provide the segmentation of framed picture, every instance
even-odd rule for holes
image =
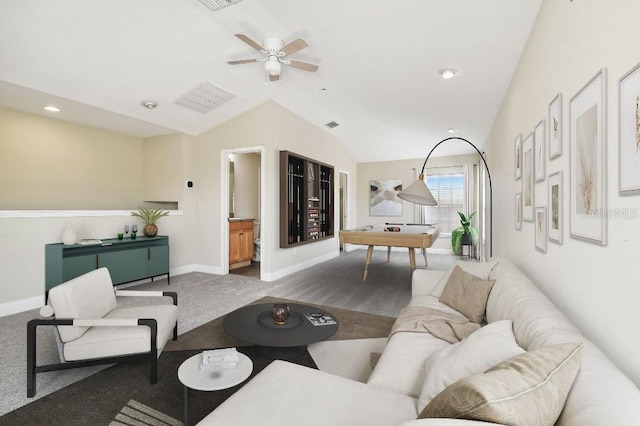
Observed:
[[[515,138],[514,145],[514,176],[516,180],[521,179],[522,169],[522,134],[517,134],[519,135]]]
[[[548,240],[558,244],[562,244],[563,226],[563,189],[562,172],[559,171],[548,176],[548,205],[549,209],[548,228]]]
[[[398,193],[402,191],[402,184],[401,180],[372,180],[370,183],[370,216],[388,216],[393,217],[402,216],[403,210],[402,200],[398,197]]]
[[[535,182],[543,181],[545,178],[545,166],[546,162],[545,153],[545,122],[543,118],[536,126],[534,130],[534,149],[535,157],[534,161],[535,177]]]
[[[519,192],[515,194],[515,229],[517,230],[521,230],[522,226],[522,194],[523,193]]]
[[[619,190],[622,195],[636,193],[640,193],[640,63],[620,79],[619,84],[619,131],[620,173]]]
[[[547,229],[546,206],[541,207],[536,207],[535,212],[535,245],[536,249],[546,254],[547,248]]]
[[[534,176],[533,163],[534,159],[533,144],[533,133],[530,133],[522,144],[523,160],[522,165],[523,169],[522,184],[523,210],[523,221],[534,221],[534,201],[533,180]]]
[[[576,238],[602,245],[606,245],[607,236],[606,219],[606,98],[607,78],[606,69],[602,68],[570,101],[570,236]]]
[[[560,92],[552,101],[549,106],[548,127],[549,155],[549,159],[556,158],[562,154],[562,135],[563,131],[562,118],[562,95]]]

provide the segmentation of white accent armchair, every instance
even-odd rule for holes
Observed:
[[[177,296],[176,292],[114,290],[110,274],[107,268],[100,268],[61,284],[51,289],[48,295],[48,307],[40,311],[53,318],[30,320],[27,326],[27,397],[34,397],[36,390],[36,373],[148,358],[150,362],[150,380],[153,385],[157,382],[157,359],[170,337],[177,341]],[[61,363],[38,366],[36,360],[36,336],[37,326],[55,326],[60,351]],[[163,304],[116,308],[116,296],[166,296],[172,298],[173,304]]]

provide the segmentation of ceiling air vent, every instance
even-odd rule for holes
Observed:
[[[211,10],[216,11],[220,9],[231,5],[237,3],[242,0],[199,0],[200,2]]]
[[[204,83],[188,92],[174,102],[184,107],[204,114],[219,106],[236,96],[208,82],[204,82]]]
[[[332,121],[324,125],[328,127],[328,128],[333,129],[339,126],[339,123],[335,122],[336,121]]]

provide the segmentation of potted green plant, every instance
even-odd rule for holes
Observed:
[[[144,221],[145,225],[143,229],[143,234],[147,237],[154,237],[157,235],[158,229],[155,223],[162,217],[166,216],[170,213],[161,209],[152,209],[143,207],[139,207],[138,211],[132,212],[131,211],[131,215],[141,218]]]
[[[461,226],[453,231],[451,237],[452,248],[455,253],[459,253],[460,245],[477,245],[479,233],[476,227],[471,226],[471,221],[477,212],[473,212],[466,217],[462,212],[457,211],[460,217]]]

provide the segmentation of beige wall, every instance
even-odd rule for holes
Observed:
[[[143,140],[138,138],[8,109],[0,108],[0,210],[19,210],[38,209],[42,210],[133,209],[141,204],[143,197]]]
[[[618,79],[640,61],[640,39],[638,35],[640,4],[637,0],[593,0],[567,1],[545,0],[489,137],[486,148],[494,183],[494,255],[509,257],[531,277],[555,303],[636,382],[640,385],[640,343],[637,338],[637,314],[640,295],[636,269],[640,234],[640,222],[637,215],[640,208],[640,196],[619,196],[618,189],[619,152],[618,147]],[[611,211],[628,211],[631,215],[615,215],[608,220],[608,244],[604,247],[571,238],[569,212],[570,190],[569,107],[571,98],[604,66],[608,71],[608,107],[606,152],[607,164],[607,208]],[[546,161],[546,175],[562,170],[564,188],[563,245],[548,243],[547,253],[541,253],[534,248],[534,231],[532,223],[524,221],[521,232],[514,229],[514,194],[521,191],[521,180],[514,180],[513,161],[513,140],[521,132],[525,137],[541,119],[547,119],[548,105],[559,92],[563,94],[563,148],[561,157]],[[535,205],[547,206],[547,179],[535,184]]]
[[[288,249],[279,249],[279,150],[288,150],[333,165],[337,175],[338,169],[349,171],[352,178],[356,178],[356,163],[341,146],[335,137],[306,121],[274,102],[269,101],[198,136],[199,156],[198,169],[201,183],[198,210],[200,216],[208,219],[201,221],[197,263],[215,268],[221,266],[220,240],[221,219],[220,200],[220,162],[221,150],[259,146],[264,146],[265,178],[262,183],[266,190],[266,196],[262,199],[263,221],[261,227],[263,278],[272,279],[285,275],[301,265],[309,264],[320,258],[337,254],[338,245],[337,232],[335,238]],[[355,187],[350,195],[355,198]],[[335,185],[337,195],[338,183],[336,178]],[[338,217],[338,205],[334,216]],[[352,221],[357,212],[354,208]]]
[[[424,163],[424,158],[407,160],[379,162],[358,163],[358,178],[357,182],[358,190],[357,200],[358,206],[358,217],[357,222],[353,227],[386,222],[415,223],[414,214],[414,204],[403,200],[403,217],[393,217],[371,216],[369,208],[370,202],[370,182],[376,180],[384,180],[397,179],[401,180],[404,189],[414,182]],[[437,168],[435,173],[443,169],[439,168],[450,166],[458,166],[464,164],[476,163],[479,158],[477,154],[440,157],[430,157],[426,168]],[[453,139],[450,144],[457,143]],[[465,143],[457,141],[461,144]]]

